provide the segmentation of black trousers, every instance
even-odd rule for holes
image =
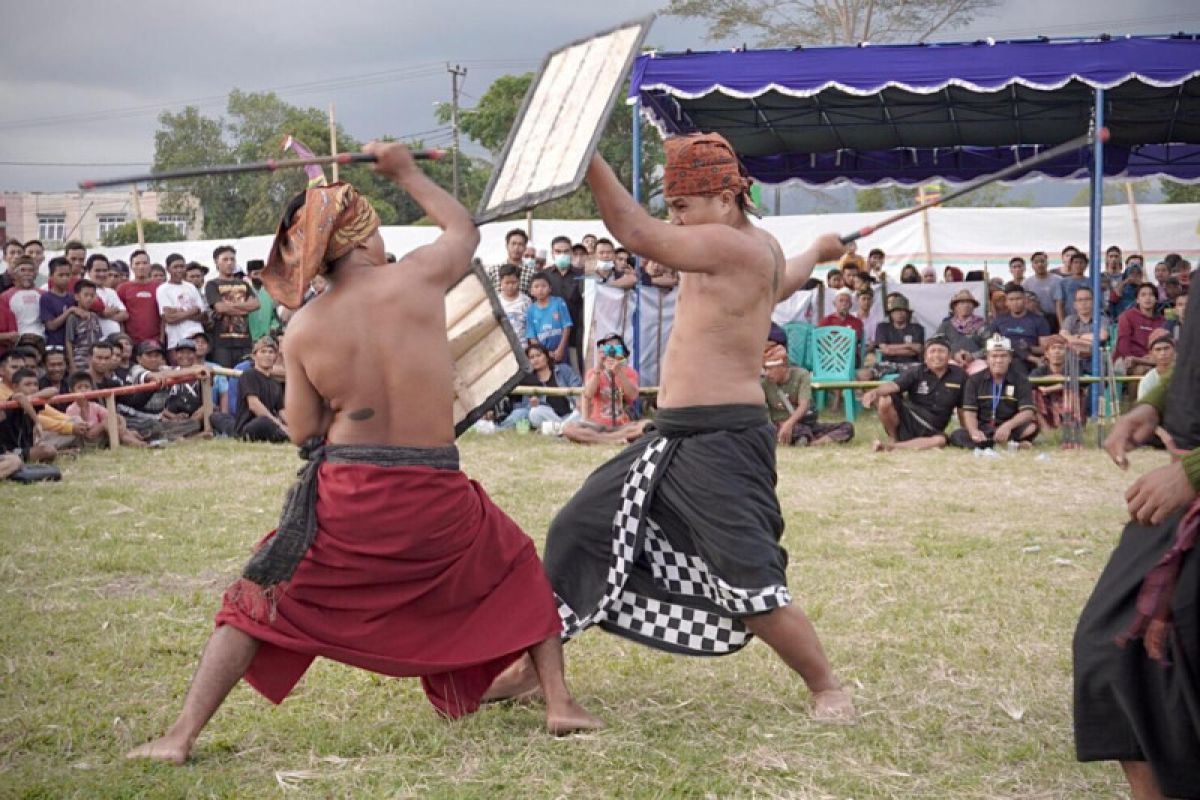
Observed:
[[[237,344],[233,345],[216,342],[208,358],[224,367],[232,369],[249,353],[250,346],[246,344]]]
[[[262,441],[279,443],[286,442],[290,439],[279,426],[272,420],[266,417],[256,417],[241,428],[238,434],[240,438],[251,441]]]

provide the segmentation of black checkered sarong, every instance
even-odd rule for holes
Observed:
[[[722,655],[740,650],[752,637],[739,619],[789,604],[785,573],[788,556],[779,543],[784,524],[775,492],[775,432],[763,406],[736,405],[660,410],[645,436],[595,471],[554,520],[547,539],[544,564],[557,595],[567,640],[593,625],[661,650],[696,655]]]

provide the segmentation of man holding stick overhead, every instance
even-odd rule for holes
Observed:
[[[426,177],[402,144],[371,144],[365,150],[378,158],[374,170],[395,180],[444,231],[436,241],[387,266],[378,218],[367,199],[345,183],[310,188],[290,202],[277,233],[262,281],[278,303],[298,309],[306,286],[320,273],[332,287],[293,317],[284,345],[289,433],[309,462],[287,498],[279,528],[262,541],[237,582],[229,589],[178,719],[164,736],[132,751],[129,756],[185,762],[201,729],[241,677],[275,704],[288,695],[317,655],[393,676],[420,676],[429,701],[444,715],[455,718],[478,709],[483,692],[502,671],[525,652],[530,653],[547,700],[546,728],[557,735],[602,725],[573,701],[563,679],[559,615],[532,541],[459,468],[452,416],[452,362],[446,337],[444,294],[465,273],[480,236],[470,216],[451,196]]]
[[[664,192],[672,224],[654,220],[623,188],[608,165],[597,155],[586,174],[608,231],[633,251],[681,272],[675,327],[665,354],[658,412],[646,435],[592,474],[551,524],[544,556],[568,638],[593,625],[656,648],[684,654],[718,655],[736,652],[757,634],[802,676],[813,696],[814,712],[820,718],[852,717],[853,705],[833,675],[811,623],[792,601],[786,585],[787,554],[780,545],[784,524],[774,486],[776,433],[767,415],[760,379],[762,353],[775,303],[800,287],[816,263],[837,259],[845,250],[835,235],[823,236],[809,250],[787,263],[776,240],[747,219],[749,184],[729,143],[716,134],[666,139]],[[525,663],[500,679],[490,694],[504,697],[533,687],[532,669]]]

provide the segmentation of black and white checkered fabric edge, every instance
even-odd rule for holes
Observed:
[[[635,559],[638,538],[654,475],[668,443],[666,437],[661,437],[648,444],[640,457],[631,465],[622,487],[621,502],[614,516],[612,554],[606,579],[606,589],[596,608],[582,618],[561,599],[557,597],[560,617],[564,627],[562,638],[566,641],[594,624],[608,617],[608,610],[621,595]]]
[[[786,586],[774,585],[757,589],[745,589],[732,586],[711,571],[706,563],[699,557],[681,553],[673,549],[657,524],[651,519],[648,524],[644,547],[656,583],[672,594],[695,597],[705,597],[732,615],[745,615],[762,613],[791,603],[791,596]]]
[[[609,609],[607,620],[618,627],[645,638],[664,643],[676,648],[697,653],[714,655],[731,653],[743,647],[752,637],[741,622],[733,618],[721,616],[703,610],[662,601],[625,591]]]

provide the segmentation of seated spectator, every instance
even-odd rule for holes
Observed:
[[[1177,299],[1181,296],[1185,294],[1184,286],[1177,276],[1166,279],[1163,289],[1166,298],[1160,300],[1156,308],[1156,313],[1167,318],[1174,316],[1174,307]]]
[[[825,281],[827,288],[834,291],[840,290],[845,287],[843,272],[836,268],[832,268],[826,272]]]
[[[877,380],[886,375],[899,372],[909,366],[920,363],[924,339],[924,328],[911,322],[912,311],[907,298],[900,293],[890,293],[887,298],[887,312],[889,320],[879,323],[876,328],[874,339],[877,352],[876,363],[872,366],[859,371],[859,380]]]
[[[847,244],[847,249],[845,254],[841,258],[838,265],[844,272],[847,267],[852,267],[856,273],[865,267],[865,263],[862,257],[857,254],[857,241],[852,241]]]
[[[909,284],[914,284],[922,282],[920,273],[914,264],[909,263],[903,266],[900,275],[900,283]]]
[[[582,419],[562,426],[561,435],[568,440],[580,443],[623,443],[638,438],[646,423],[633,420],[634,408],[639,396],[638,374],[625,363],[629,352],[621,335],[612,333],[598,339],[597,366],[587,372],[580,410]]]
[[[253,368],[244,372],[239,379],[239,401],[236,425],[236,432],[239,437],[251,441],[262,441],[278,443],[289,441],[289,434],[285,424],[284,397],[284,386],[271,376],[278,357],[278,349],[274,339],[264,337],[254,343],[252,352]]]
[[[1077,289],[1085,287],[1091,288],[1091,280],[1087,277],[1088,261],[1088,256],[1076,249],[1070,256],[1069,267],[1070,273],[1064,276],[1063,281],[1059,284],[1055,298],[1056,308],[1056,314],[1060,327],[1071,310],[1071,300],[1075,295]]]
[[[962,270],[953,266],[946,266],[943,272],[943,282],[949,283],[954,282],[963,282],[964,274]]]
[[[962,448],[988,448],[1014,442],[1023,448],[1030,447],[1038,432],[1031,386],[1024,374],[1013,369],[1012,344],[1004,337],[998,334],[988,340],[985,350],[988,369],[968,377],[963,389],[962,426],[950,434],[949,443]]]
[[[859,282],[860,270],[854,263],[842,264],[841,270],[844,288],[852,292],[856,291],[859,286]]]
[[[1156,313],[1158,290],[1153,284],[1143,283],[1138,287],[1135,305],[1124,312],[1118,319],[1117,341],[1115,351],[1118,370],[1127,375],[1138,376],[1144,375],[1154,367],[1155,363],[1149,354],[1149,337],[1152,332],[1165,326],[1165,319]]]
[[[176,439],[203,433],[203,400],[201,384],[199,380],[171,384],[168,388],[165,405],[161,415],[164,422],[164,430],[168,439]],[[181,338],[172,350],[172,359],[178,371],[192,370],[197,371],[202,367],[197,361],[197,349],[195,343],[189,338]]]
[[[819,320],[818,327],[847,327],[853,329],[856,337],[856,346],[861,344],[865,339],[861,320],[851,313],[854,294],[850,288],[845,287],[834,292],[833,303],[834,311]]]
[[[1080,360],[1080,369],[1082,373],[1093,374],[1091,358],[1094,334],[1093,327],[1093,293],[1090,288],[1082,287],[1077,289],[1073,301],[1073,313],[1066,317],[1060,330],[1069,347],[1074,349]],[[1100,338],[1101,346],[1106,345],[1109,339],[1110,321],[1107,315],[1102,314],[1100,320]]]
[[[1026,270],[1026,264],[1025,259],[1019,256],[1015,256],[1009,260],[1010,281],[1022,285],[1024,282]]]
[[[949,343],[952,361],[965,369],[976,359],[983,357],[983,351],[986,338],[986,321],[975,312],[979,303],[969,289],[962,289],[955,293],[949,303],[950,313],[939,326],[935,335],[944,339]]]
[[[872,288],[864,286],[857,291],[856,296],[858,306],[855,315],[859,320],[866,335],[866,340],[861,342],[861,350],[864,354],[874,348],[874,342],[870,337],[877,329],[877,327],[883,319],[881,308],[883,304],[875,302],[875,292]]]
[[[895,378],[864,394],[863,403],[865,407],[877,406],[879,419],[887,436],[887,442],[876,440],[873,444],[874,451],[901,449],[919,450],[945,447],[947,440],[945,430],[956,408],[961,407],[963,389],[967,376],[962,368],[950,362],[951,344],[944,336],[936,335],[924,344],[923,363],[907,368]]]
[[[772,323],[769,341],[782,347],[767,350],[762,385],[770,418],[777,431],[777,442],[781,445],[816,446],[850,441],[855,433],[851,422],[819,423],[817,411],[812,407],[811,373],[801,367],[789,365],[786,353],[787,340],[786,331]]]
[[[47,347],[44,373],[40,378],[38,396],[45,399],[70,392],[67,377],[67,363],[64,347],[55,345]],[[66,406],[64,403],[59,410],[65,410]]]
[[[1177,342],[1179,338],[1186,313],[1186,309],[1188,302],[1188,294],[1186,291],[1176,298],[1174,306],[1169,313],[1164,314],[1165,324],[1165,329],[1171,334],[1173,339]]]
[[[235,432],[236,419],[233,414],[233,406],[231,402],[230,377],[213,373],[212,379],[212,394],[213,412],[210,418],[210,425],[214,434],[220,436],[233,436]],[[195,333],[191,338],[196,347],[196,364],[211,369],[221,366],[207,359],[210,348],[209,338],[206,333]]]
[[[1150,347],[1149,356],[1154,363],[1153,368],[1144,375],[1138,385],[1136,398],[1140,401],[1169,374],[1175,365],[1176,353],[1176,343],[1170,332],[1165,329],[1156,329],[1150,333],[1149,340]]]
[[[100,315],[92,310],[96,295],[96,286],[90,279],[81,279],[75,284],[74,295],[74,304],[68,310],[69,314],[66,319],[64,338],[68,362],[73,370],[86,370],[90,359],[90,352],[94,344],[103,338],[103,333]]]
[[[5,410],[0,425],[0,453],[17,453],[24,463],[42,462],[47,463],[54,461],[58,455],[58,450],[45,436],[39,411],[32,406],[31,397],[37,393],[37,375],[23,366],[23,361],[10,352],[0,358],[0,401],[14,400],[20,404],[20,410]]]
[[[74,401],[68,406],[65,413],[69,417],[81,420],[87,427],[80,435],[85,442],[104,445],[107,441],[106,433],[108,414],[107,409],[101,401],[85,399]],[[85,393],[96,389],[89,372],[78,371],[69,376],[67,381],[70,393]],[[139,437],[129,430],[123,418],[117,415],[118,427],[118,439],[121,445],[145,448],[147,444]]]
[[[520,270],[510,263],[499,267],[499,297],[502,308],[513,330],[519,338],[524,337],[527,329],[527,312],[532,302],[528,296],[520,291]]]
[[[931,266],[927,266],[921,270],[921,282],[925,284],[933,284],[937,283],[937,277],[935,269]]]
[[[1111,314],[1118,317],[1127,310],[1135,305],[1138,288],[1145,282],[1142,269],[1140,264],[1135,263],[1126,267],[1121,279],[1110,287],[1109,300],[1109,306]]]
[[[123,380],[125,375],[134,364],[134,343],[131,337],[122,332],[106,337],[105,341],[111,345],[113,361],[112,369],[115,375]]]
[[[533,429],[545,431],[548,436],[560,432],[564,423],[577,421],[581,416],[576,409],[577,398],[554,395],[536,395],[532,396],[522,396],[510,415],[501,423],[500,428],[511,428],[524,418]],[[525,349],[533,371],[523,379],[520,385],[550,388],[560,387],[564,388],[581,386],[582,382],[579,376],[569,364],[554,364],[547,349],[539,343],[531,343]]]
[[[539,273],[533,277],[530,286],[533,302],[527,311],[526,340],[530,342],[536,341],[542,344],[550,352],[555,363],[562,363],[567,360],[568,350],[573,322],[565,301],[560,297],[552,295],[550,281],[544,274]]]
[[[1055,383],[1032,386],[1038,427],[1043,431],[1051,430],[1061,427],[1065,411],[1067,392],[1066,383]],[[1030,372],[1030,378],[1043,377],[1065,377],[1067,356],[1069,346],[1066,337],[1061,334],[1052,334],[1047,340],[1044,362]],[[1084,394],[1081,390],[1075,393],[1074,408],[1081,424],[1086,417],[1086,413],[1082,413]]]
[[[154,442],[163,438],[164,430],[161,413],[166,404],[167,388],[151,390],[122,395],[117,398],[118,413],[124,418],[128,427],[146,441]],[[112,369],[107,380],[97,382],[98,389],[112,386],[133,386],[156,382],[162,375],[166,368],[165,352],[161,344],[152,339],[138,343],[135,351],[137,359],[127,372]],[[95,373],[97,364],[94,354],[105,343],[97,343],[93,348],[93,357],[89,364],[89,371]]]
[[[1004,287],[1007,313],[995,317],[989,327],[989,334],[998,334],[1009,341],[1013,351],[1013,359],[1022,374],[1027,375],[1029,370],[1038,365],[1044,352],[1044,341],[1051,333],[1049,325],[1044,316],[1038,313],[1030,313],[1026,290],[1020,285],[1009,283]]]

